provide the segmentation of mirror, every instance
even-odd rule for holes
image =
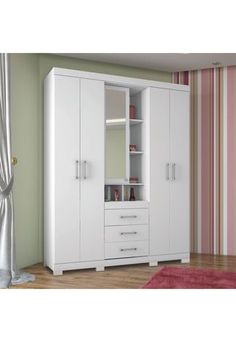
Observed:
[[[106,161],[106,183],[112,183],[112,180],[116,181],[120,180],[120,183],[126,179],[126,157],[126,149],[126,139],[127,113],[128,103],[127,101],[129,97],[128,89],[110,86],[107,86],[105,92],[105,107],[106,129],[106,149],[105,153]]]

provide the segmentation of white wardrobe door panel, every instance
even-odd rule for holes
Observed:
[[[163,89],[151,88],[150,93],[150,172],[150,255],[165,254],[169,254],[169,189],[170,183],[167,177],[167,168],[169,161],[169,90]]]
[[[190,209],[190,189],[189,185],[190,179],[190,136],[189,93],[181,91],[170,91],[170,138],[171,142],[170,149],[170,158],[172,163],[174,176],[175,180],[171,181],[170,194],[170,233],[171,237],[170,244],[170,252],[173,253],[189,252]]]
[[[81,179],[81,212],[80,255],[82,261],[95,260],[100,260],[104,258],[104,135],[105,131],[104,102],[104,81],[81,79],[81,148],[82,174],[86,179]]]
[[[76,178],[76,160],[79,160],[80,135],[79,122],[79,80],[75,78],[62,76],[55,76],[55,166],[55,243],[56,248],[55,255],[55,259],[56,263],[63,263],[77,261],[79,260],[78,248],[79,244],[79,182]]]

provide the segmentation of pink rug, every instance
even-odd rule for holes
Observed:
[[[236,289],[236,272],[221,271],[210,269],[187,267],[168,267],[168,266],[160,269],[142,288],[149,289]]]

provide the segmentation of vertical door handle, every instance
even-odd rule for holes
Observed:
[[[83,161],[82,163],[83,167],[83,179],[87,179],[87,161]]]
[[[79,167],[79,165],[80,167],[79,162],[80,161],[76,160],[76,165],[75,163],[76,167],[76,174],[75,178],[78,179],[82,178],[80,176]]]
[[[170,164],[168,163],[166,163],[166,180],[167,180],[171,179],[169,177],[169,168]]]
[[[175,181],[176,179],[176,164],[174,163],[172,163],[172,180]]]

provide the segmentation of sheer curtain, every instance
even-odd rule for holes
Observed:
[[[14,172],[11,160],[12,159],[11,152],[11,137],[10,110],[9,77],[8,54],[0,54],[0,288],[7,288],[12,284],[22,283],[28,281],[33,281],[35,277],[27,273],[21,272],[16,269],[15,250],[15,238],[14,215],[13,195],[12,191],[14,179]]]

